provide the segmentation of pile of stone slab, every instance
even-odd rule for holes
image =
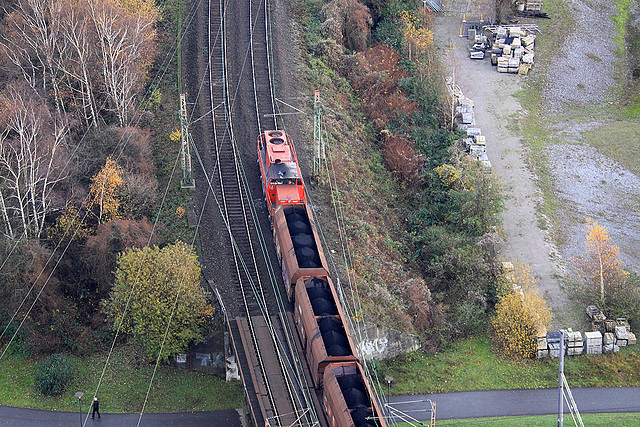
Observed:
[[[476,126],[473,100],[464,96],[462,92],[458,86],[454,85],[452,79],[448,77],[447,85],[454,104],[454,113],[453,122],[457,129],[466,132],[466,136],[462,141],[462,145],[465,150],[473,158],[487,168],[491,169],[491,163],[486,152],[486,138],[482,134],[481,129]]]
[[[594,328],[599,330],[582,333],[578,331],[573,331],[570,329],[564,330],[565,342],[565,356],[573,356],[582,354],[583,352],[588,355],[598,355],[611,352],[615,353],[619,352],[621,347],[638,344],[635,334],[631,332],[628,321],[624,318],[619,318],[615,320],[604,320]],[[557,358],[560,354],[561,330],[539,335],[537,341],[537,356],[539,359],[548,357]],[[589,306],[588,312],[596,315],[599,321],[602,316],[598,309],[593,311],[594,306]]]
[[[499,26],[491,25],[483,27],[483,32],[479,34],[469,31],[468,36],[472,43],[469,55],[471,59],[477,59],[481,60],[490,55],[492,65],[497,66],[497,72],[527,75],[533,65],[535,54],[534,50],[536,33],[540,31],[537,25],[525,24],[527,25],[507,25]]]
[[[560,355],[560,345],[562,338],[562,333],[559,331],[547,332],[545,336],[538,337],[538,341],[537,358],[543,358],[549,356],[553,358],[558,358]],[[581,332],[569,329],[564,331],[565,341],[565,356],[573,356],[582,354],[584,347],[584,342]]]
[[[535,53],[534,50],[536,35],[525,28],[514,26],[500,26],[496,28],[495,37],[491,47],[491,64],[497,67],[498,72],[526,75],[533,65]]]

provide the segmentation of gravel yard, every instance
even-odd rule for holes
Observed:
[[[584,251],[584,222],[587,217],[592,217],[607,228],[614,243],[619,245],[627,268],[636,269],[640,258],[640,179],[583,141],[583,134],[606,126],[607,120],[591,112],[616,102],[616,74],[620,63],[615,54],[613,15],[615,4],[599,0],[572,0],[567,3],[567,12],[571,16],[573,32],[554,52],[540,52],[540,46],[536,41],[536,64],[528,77],[497,73],[488,60],[476,61],[468,59],[469,40],[457,36],[464,13],[469,20],[481,17],[491,18],[494,7],[491,0],[455,0],[444,3],[445,13],[437,17],[435,38],[441,49],[446,66],[450,71],[455,68],[455,80],[466,96],[474,100],[477,127],[486,135],[489,158],[504,187],[506,209],[502,218],[506,243],[501,254],[503,258],[530,265],[541,291],[554,313],[553,327],[584,328],[583,307],[564,290],[563,281],[570,273],[570,258]],[[554,143],[546,146],[544,150],[556,195],[561,201],[556,208],[556,223],[552,224],[541,214],[539,207],[543,200],[536,178],[528,166],[528,148],[523,142],[523,132],[516,124],[518,118],[531,113],[523,109],[514,95],[530,84],[542,88],[543,108],[539,120]],[[548,227],[555,227],[553,235],[563,237],[560,247],[551,237]]]

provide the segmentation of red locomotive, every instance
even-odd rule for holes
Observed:
[[[269,213],[272,220],[274,239],[288,298],[294,301],[294,317],[304,352],[308,362],[316,388],[323,390],[323,401],[325,412],[332,427],[387,427],[387,423],[364,374],[335,288],[330,276],[311,210],[307,204],[305,190],[294,147],[288,135],[284,131],[272,130],[263,132],[258,138],[258,156]]]
[[[283,131],[274,130],[261,133],[258,138],[258,161],[260,165],[264,193],[266,197],[270,216],[277,205],[306,203],[305,189],[298,163],[295,149],[290,137]]]

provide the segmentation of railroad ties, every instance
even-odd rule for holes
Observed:
[[[210,105],[200,106],[195,117],[203,117],[210,111],[211,117],[207,125],[202,124],[201,140],[196,142],[207,151],[208,174],[215,199],[212,216],[221,216],[227,232],[220,234],[221,239],[212,239],[213,236],[201,236],[201,243],[214,258],[223,259],[229,272],[222,275],[210,269],[210,283],[217,291],[226,309],[226,320],[245,391],[245,395],[254,426],[294,426],[298,418],[306,426],[311,419],[301,415],[309,410],[302,395],[298,382],[292,379],[300,373],[290,372],[297,363],[290,354],[291,341],[286,338],[280,318],[269,314],[269,308],[277,307],[267,273],[266,261],[257,254],[261,253],[258,236],[258,228],[252,218],[251,195],[243,180],[239,151],[232,138],[225,56],[223,10],[223,0],[210,0],[202,4],[200,13],[208,17],[208,34],[203,35],[208,46],[208,66],[204,78],[209,90]],[[191,87],[191,93],[197,93],[199,88]]]

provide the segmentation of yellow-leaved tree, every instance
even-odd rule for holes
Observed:
[[[421,12],[412,13],[403,10],[400,14],[402,22],[404,41],[408,49],[408,57],[411,62],[412,58],[412,53],[425,53],[433,44],[433,32],[424,26],[426,26],[426,16]]]
[[[528,266],[517,264],[508,271],[503,271],[498,288],[499,294],[495,314],[492,320],[493,340],[505,354],[530,358],[535,356],[536,350],[537,336],[546,332],[551,320],[551,312],[538,290],[534,288],[535,281]]]
[[[619,248],[611,243],[609,235],[605,228],[601,226],[593,219],[587,217],[587,225],[585,229],[587,233],[585,242],[586,246],[586,252],[580,257],[575,259],[575,263],[589,290],[599,292],[601,305],[605,305],[605,296],[608,292],[612,292],[624,285],[629,274],[622,267]]]
[[[100,225],[103,221],[107,222],[117,218],[120,205],[119,191],[124,182],[122,178],[122,170],[113,158],[109,157],[102,168],[92,179],[89,189],[90,196],[89,209],[95,215]]]
[[[148,356],[153,359],[159,356],[164,361],[170,356],[184,351],[190,342],[199,342],[202,338],[202,327],[207,318],[212,316],[212,310],[200,285],[200,267],[193,249],[181,241],[162,248],[131,248],[124,251],[118,258],[115,280],[109,299],[103,303],[105,311],[113,323],[114,330],[118,329],[132,336],[143,345]]]

